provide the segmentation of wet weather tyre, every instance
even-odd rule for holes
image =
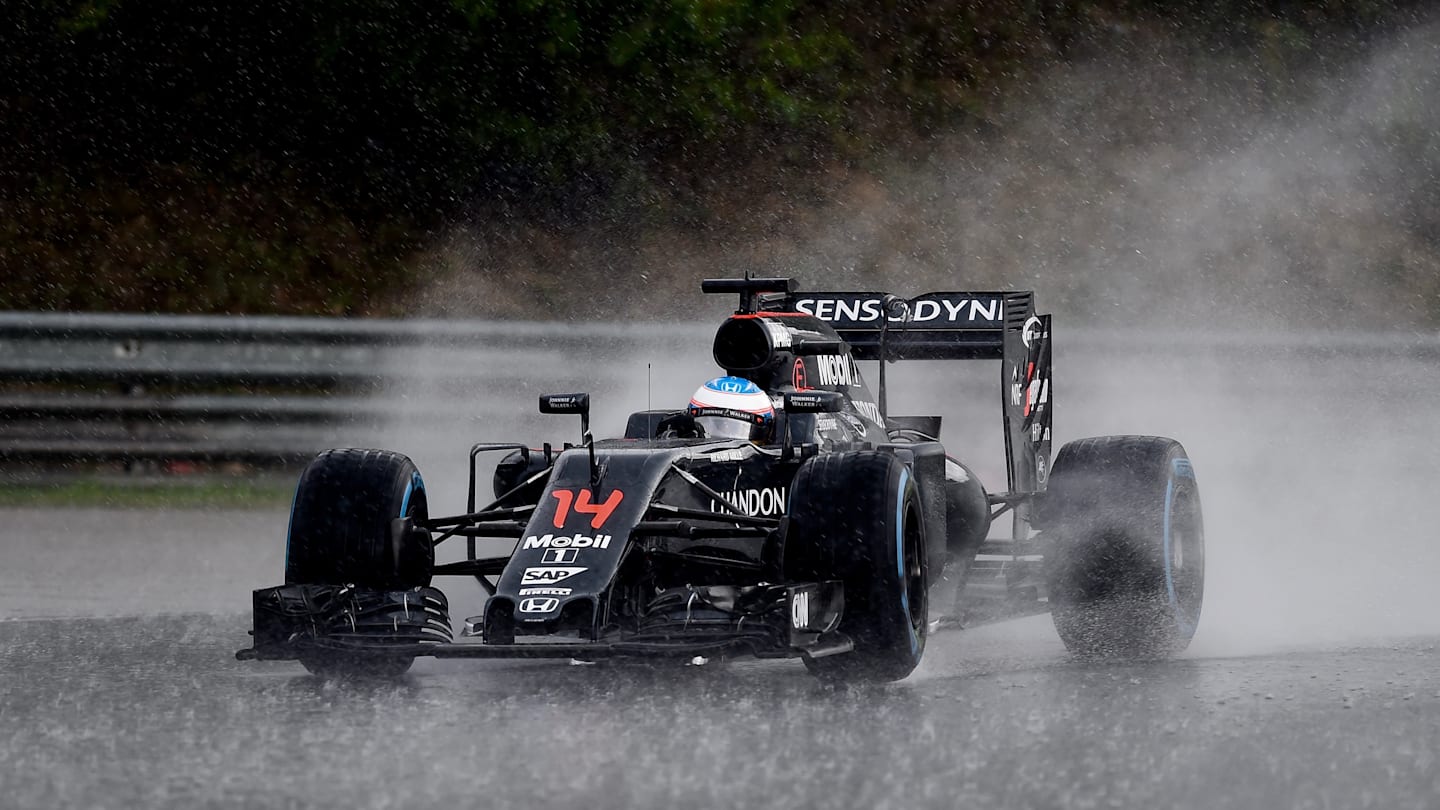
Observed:
[[[1068,650],[1085,658],[1163,658],[1187,647],[1197,626],[1204,592],[1204,535],[1199,491],[1194,470],[1182,445],[1169,438],[1138,436],[1111,436],[1079,440],[1065,445],[1055,459],[1041,510],[1042,526],[1052,542],[1047,552],[1047,573],[1054,625]]]
[[[429,585],[434,564],[433,544],[429,532],[417,531],[392,538],[391,523],[395,518],[408,517],[420,522],[429,517],[424,482],[408,456],[380,450],[339,449],[322,452],[302,471],[292,508],[285,563],[286,584],[352,585],[358,588],[387,591],[406,590]],[[412,656],[377,656],[326,650],[301,656],[301,663],[313,673],[325,677],[397,677],[411,668]]]
[[[894,681],[908,676],[920,662],[926,642],[928,574],[925,531],[919,488],[912,472],[901,460],[888,453],[865,451],[818,456],[802,465],[793,482],[784,553],[786,577],[794,581],[839,579],[844,586],[844,608],[838,630],[854,642],[852,652],[806,660],[806,666],[819,677],[841,681]]]

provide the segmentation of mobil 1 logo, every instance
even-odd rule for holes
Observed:
[[[548,564],[561,565],[574,563],[578,558],[579,550],[575,548],[548,548],[543,551],[541,562],[543,564]]]
[[[599,534],[592,536],[582,534],[566,535],[557,535],[553,533],[546,533],[542,535],[531,535],[525,538],[521,547],[525,549],[588,548],[604,549],[609,547],[613,536],[606,534]]]

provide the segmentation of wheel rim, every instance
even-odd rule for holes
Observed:
[[[1199,503],[1193,488],[1184,482],[1179,482],[1173,493],[1170,512],[1168,516],[1169,529],[1166,564],[1166,578],[1181,629],[1188,633],[1193,632],[1203,594],[1204,558],[1203,529],[1199,519]]]

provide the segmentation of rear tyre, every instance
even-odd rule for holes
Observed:
[[[822,455],[803,464],[793,481],[785,553],[785,573],[790,580],[841,580],[844,588],[844,609],[838,630],[854,640],[853,652],[804,661],[811,672],[825,678],[850,681],[894,681],[908,676],[919,663],[926,642],[928,573],[924,523],[918,487],[910,469],[892,454],[870,451]]]
[[[353,585],[358,588],[391,591],[429,586],[435,559],[430,533],[417,530],[392,539],[391,520],[408,516],[418,522],[428,519],[428,506],[423,480],[408,456],[380,450],[341,449],[322,452],[309,464],[300,477],[291,514],[285,566],[285,584]],[[397,677],[410,669],[413,656],[388,657],[337,651],[308,653],[299,660],[310,672],[323,677]]]
[[[1076,655],[1104,658],[1158,658],[1184,650],[1194,634],[1202,606],[1204,583],[1204,535],[1199,492],[1194,471],[1182,445],[1169,438],[1138,436],[1113,436],[1080,440],[1064,445],[1055,460],[1040,513],[1045,532],[1053,540],[1046,556],[1053,621],[1066,648]]]

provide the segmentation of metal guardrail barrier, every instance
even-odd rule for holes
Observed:
[[[48,382],[60,381],[213,384],[219,382],[258,385],[374,384],[409,377],[434,377],[440,363],[450,375],[479,375],[514,369],[544,370],[545,363],[562,351],[584,347],[606,353],[654,337],[671,337],[677,329],[661,325],[586,324],[576,327],[561,323],[416,320],[362,320],[333,318],[44,314],[0,312],[0,379]]]
[[[365,443],[395,419],[423,423],[433,432],[468,430],[502,405],[511,409],[524,394],[583,385],[576,371],[604,375],[618,361],[662,340],[681,340],[676,326],[420,320],[404,321],[290,317],[173,316],[0,312],[0,461],[81,460],[186,460],[294,463],[326,447]]]
[[[440,442],[497,433],[496,414],[511,414],[541,391],[624,389],[649,384],[648,360],[663,360],[693,383],[707,373],[693,361],[708,357],[713,324],[661,324],[340,319],[309,317],[244,317],[0,312],[0,462],[187,460],[295,463],[326,447],[368,443],[397,418],[425,426]],[[1401,356],[1430,365],[1440,359],[1440,334],[1177,333],[1166,330],[1103,331],[1065,328],[1055,346],[1063,384],[1066,353],[1135,357],[1197,352],[1234,360],[1281,363],[1286,356],[1319,356],[1363,368],[1367,358]]]

